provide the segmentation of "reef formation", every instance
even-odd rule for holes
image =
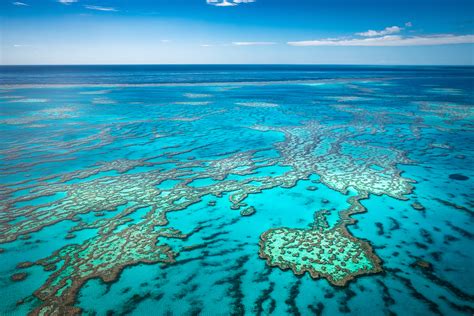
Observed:
[[[65,236],[70,243],[38,261],[20,263],[11,280],[22,281],[28,276],[26,270],[39,265],[49,273],[46,282],[33,293],[39,302],[31,314],[38,315],[80,314],[81,309],[76,306],[78,293],[86,282],[95,278],[107,283],[115,282],[125,268],[140,264],[154,264],[171,265],[179,262],[179,253],[193,249],[188,245],[176,247],[175,240],[187,241],[196,231],[184,232],[174,228],[168,213],[183,211],[209,197],[213,199],[207,205],[214,208],[217,199],[227,196],[231,210],[251,219],[260,211],[248,200],[250,196],[276,188],[290,189],[300,182],[317,176],[317,182],[346,196],[349,207],[338,211],[336,223],[327,221],[328,210],[315,210],[313,222],[306,228],[276,227],[262,232],[259,242],[259,255],[269,266],[292,270],[295,275],[309,274],[314,279],[323,278],[336,286],[345,286],[357,277],[383,272],[382,262],[368,241],[358,238],[351,233],[350,226],[357,222],[351,216],[368,211],[362,204],[372,195],[404,200],[412,193],[414,180],[404,177],[398,166],[412,164],[405,151],[394,146],[384,146],[372,141],[372,137],[385,132],[385,123],[392,115],[404,120],[413,114],[389,111],[372,111],[346,103],[361,100],[348,97],[330,105],[332,109],[350,118],[346,123],[328,124],[301,116],[301,123],[296,125],[253,124],[244,128],[263,136],[269,134],[280,137],[272,146],[237,152],[222,153],[218,158],[195,158],[194,153],[200,146],[179,150],[173,147],[161,148],[162,153],[140,159],[119,158],[98,163],[70,172],[53,172],[45,176],[11,183],[0,188],[0,244],[26,239],[32,234],[65,221],[74,223]],[[2,157],[12,160],[22,158],[21,163],[0,170],[4,174],[31,170],[38,162],[24,162],[38,154],[44,163],[72,161],[71,154],[103,148],[117,141],[125,141],[131,135],[122,135],[113,129],[129,127],[130,122],[104,127],[100,133],[82,138],[60,142],[49,141],[46,136],[39,136],[42,143],[53,148],[47,153],[33,143],[20,144],[15,150],[1,150]],[[433,104],[418,102],[420,111],[451,121],[465,118],[466,114],[448,104]],[[222,110],[190,116],[180,115],[155,120],[189,125],[210,115],[220,115]],[[77,118],[73,107],[39,112],[41,116],[55,120]],[[235,103],[246,110],[280,110],[281,106],[267,102]],[[39,123],[41,119],[25,117],[2,121],[9,125]],[[97,231],[94,237],[75,244],[76,233],[89,230]],[[158,138],[169,137],[155,130],[147,132],[147,144]],[[410,137],[419,137],[423,122],[411,126]],[[210,101],[175,103],[186,106],[208,106]],[[267,174],[261,171],[269,167],[278,167],[285,171],[278,174]],[[205,99],[213,96],[207,94],[185,94],[188,99]],[[426,209],[418,201],[411,206],[418,210]],[[105,106],[113,103],[102,99],[94,102]],[[465,176],[454,174],[450,179],[463,180]],[[312,193],[318,190],[317,186],[305,186]],[[29,156],[20,157],[18,151],[27,151]],[[139,126],[150,121],[135,122]]]
[[[277,266],[283,269],[291,269],[295,274],[300,275],[307,272],[315,279],[323,277],[336,286],[344,286],[351,280],[358,276],[382,272],[381,262],[367,242],[356,238],[347,231],[346,224],[342,222],[333,227],[329,227],[325,219],[326,211],[320,211],[315,213],[315,223],[308,229],[275,228],[267,231],[261,235],[260,246],[260,256],[265,259],[270,266]],[[360,198],[351,197],[352,207],[348,210],[342,211],[344,217],[350,221],[348,216],[365,211],[364,207],[359,203]]]
[[[254,130],[279,132],[285,134],[285,140],[274,145],[280,157],[267,159],[257,157],[259,150],[234,154],[218,160],[196,160],[186,161],[166,160],[159,163],[147,161],[117,160],[67,174],[57,175],[55,183],[41,178],[37,185],[29,186],[30,195],[3,200],[3,222],[0,228],[0,242],[9,242],[64,220],[78,221],[69,233],[96,227],[100,235],[81,245],[70,245],[58,251],[50,257],[36,262],[54,273],[34,295],[44,303],[35,310],[36,314],[58,312],[75,313],[74,299],[81,286],[89,279],[100,278],[107,283],[113,281],[125,267],[139,263],[172,263],[179,252],[161,242],[161,235],[170,238],[186,238],[185,234],[162,227],[168,224],[166,216],[167,212],[183,210],[210,194],[217,197],[228,191],[233,209],[240,209],[248,196],[276,187],[291,188],[300,180],[307,179],[314,174],[319,175],[322,183],[345,194],[352,188],[362,195],[375,194],[401,198],[411,190],[411,180],[401,177],[396,164],[409,162],[400,151],[387,149],[353,141],[355,132],[343,130],[344,126],[327,127],[311,120],[303,125],[278,128],[252,126]],[[262,234],[260,255],[272,266],[289,267],[298,275],[307,270],[313,278],[324,277],[336,285],[343,285],[357,276],[381,271],[380,261],[374,254],[369,244],[354,237],[347,231],[346,225],[352,222],[349,216],[364,209],[357,198],[350,198],[351,210],[341,211],[341,222],[334,228],[323,228],[320,224],[309,230],[277,229]],[[277,176],[263,176],[253,175],[260,168],[276,165],[290,167],[290,171]],[[105,218],[98,217],[93,222],[84,222],[78,216],[92,211],[100,214],[118,210],[115,215]],[[34,206],[14,207],[18,204],[49,196],[60,196],[50,202]],[[118,171],[118,175],[101,177],[93,180],[75,183],[73,179],[82,179],[110,170]],[[328,150],[316,154],[328,134],[339,129],[338,137],[325,144]],[[193,187],[192,182],[200,179],[213,179],[219,181],[204,187]],[[160,183],[168,180],[176,180],[178,184],[168,189],[160,189]],[[133,213],[148,208],[145,214],[140,220],[131,220]],[[127,173],[134,168],[156,166],[152,171]],[[5,192],[3,196],[10,196],[26,187],[18,186]],[[248,176],[242,180],[225,180],[231,174]],[[240,212],[244,216],[252,215],[256,210],[251,206]],[[164,163],[174,163],[177,167],[170,169],[159,168]],[[381,167],[382,171],[371,169],[374,164]],[[12,224],[8,223],[19,217],[22,219]]]

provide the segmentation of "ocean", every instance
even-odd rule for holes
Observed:
[[[119,66],[0,66],[0,75],[0,315],[52,315],[56,314],[112,315],[472,315],[474,311],[474,185],[474,67],[254,65],[127,65]]]

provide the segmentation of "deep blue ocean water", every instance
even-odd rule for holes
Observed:
[[[166,84],[189,83],[210,83],[280,81],[334,79],[361,78],[395,78],[399,77],[408,78],[435,78],[439,79],[448,77],[466,81],[466,85],[473,85],[470,81],[474,72],[474,67],[450,66],[443,67],[431,66],[392,66],[312,65],[131,65],[59,66],[0,66],[0,84],[92,84],[109,84],[113,85],[126,84]]]
[[[0,66],[0,270],[0,315],[24,315],[30,313],[169,315],[337,315],[472,315],[474,311],[473,231],[474,191],[474,67],[282,66],[247,65],[153,66]]]

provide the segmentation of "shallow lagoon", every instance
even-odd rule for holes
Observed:
[[[0,87],[0,114],[2,141],[0,150],[1,208],[0,239],[2,314],[22,315],[29,312],[60,312],[105,315],[111,312],[140,315],[154,313],[181,315],[198,314],[331,314],[340,313],[385,315],[390,314],[472,314],[474,309],[473,234],[473,77],[471,68],[401,69],[334,68],[321,75],[321,71],[298,69],[229,69],[226,74],[200,69],[184,83],[165,70],[149,69],[157,81],[140,83],[138,72],[132,82],[126,82],[111,69],[102,83],[44,73],[28,81],[8,75]],[[357,261],[368,263],[368,269],[361,269]],[[335,268],[344,278],[334,280]]]

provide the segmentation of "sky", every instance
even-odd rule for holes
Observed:
[[[5,65],[34,64],[333,64],[474,65],[474,0],[24,0],[18,1],[0,0],[0,64]]]

